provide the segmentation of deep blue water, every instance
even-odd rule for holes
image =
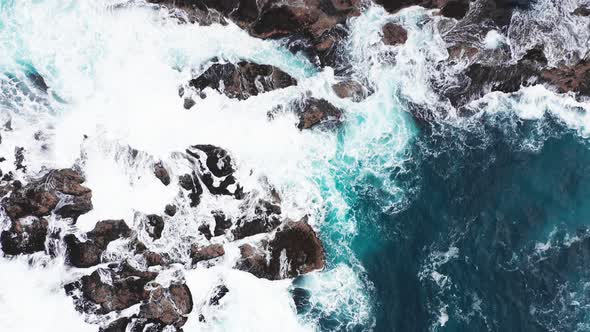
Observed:
[[[408,195],[407,202],[401,212],[383,212],[381,204],[388,197],[379,197],[380,192],[366,182],[353,183],[356,196],[352,210],[359,223],[359,233],[352,242],[373,286],[375,331],[427,331],[433,328],[441,331],[588,331],[590,327],[590,286],[584,282],[590,277],[590,234],[587,229],[590,218],[590,148],[585,140],[550,116],[542,120],[522,120],[509,113],[479,117],[461,125],[441,124],[422,127],[410,148],[411,159],[403,170],[391,170]],[[441,288],[429,274],[434,270],[448,277],[447,283]],[[446,307],[449,319],[443,328],[436,322],[441,308]],[[446,263],[437,265],[442,253],[448,253],[451,247],[458,253]],[[551,243],[545,251],[540,245]]]

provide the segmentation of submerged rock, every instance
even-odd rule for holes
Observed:
[[[394,45],[403,44],[407,41],[408,35],[406,30],[400,25],[391,22],[384,25],[382,29],[382,33],[383,35],[382,40],[385,45]]]
[[[232,98],[244,100],[262,93],[297,85],[297,81],[288,74],[278,68],[269,65],[259,64],[242,61],[236,64],[230,63],[217,63],[212,65],[202,74],[189,82],[189,86],[193,87],[199,92],[208,87],[216,90]]]

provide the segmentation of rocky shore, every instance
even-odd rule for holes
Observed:
[[[94,228],[87,232],[78,231],[77,219],[93,210],[92,188],[86,186],[83,164],[63,169],[45,169],[37,174],[28,173],[23,148],[15,150],[15,163],[11,171],[0,175],[1,216],[6,224],[0,235],[1,253],[7,257],[22,255],[46,255],[55,259],[63,259],[68,268],[77,269],[78,279],[63,286],[79,312],[104,317],[101,332],[182,330],[190,313],[199,309],[182,274],[169,283],[162,282],[163,276],[178,266],[188,269],[209,268],[230,263],[233,268],[269,280],[289,279],[326,268],[326,257],[322,241],[306,217],[292,221],[283,212],[281,198],[269,183],[266,192],[248,191],[243,185],[232,152],[220,146],[198,144],[173,153],[190,167],[190,171],[178,175],[162,160],[154,160],[150,167],[162,187],[177,189],[176,199],[162,208],[159,214],[137,214],[133,220],[97,220]],[[581,57],[557,66],[551,65],[541,44],[517,57],[506,44],[491,50],[484,46],[484,37],[491,31],[507,33],[514,11],[525,11],[533,4],[524,0],[375,0],[391,14],[415,5],[435,10],[434,15],[441,17],[439,28],[447,46],[448,57],[436,65],[448,68],[444,77],[431,77],[432,87],[438,98],[466,117],[478,111],[471,103],[491,92],[513,93],[526,86],[542,84],[558,93],[572,93],[578,99],[590,96],[590,57]],[[372,4],[358,0],[304,0],[295,2],[223,0],[150,0],[157,8],[165,8],[183,23],[211,24],[232,22],[256,38],[282,40],[290,52],[303,52],[318,68],[333,67],[342,79],[331,87],[338,98],[360,102],[370,95],[372,89],[353,76],[344,46],[349,32],[347,23]],[[198,112],[197,102],[214,92],[241,101],[272,91],[298,86],[299,82],[281,68],[248,60],[232,61],[216,58],[179,89],[186,112]],[[296,125],[299,130],[334,130],[340,126],[346,115],[344,110],[327,100],[309,93],[269,111],[270,120],[279,112],[292,112],[299,119]],[[409,33],[400,22],[388,22],[382,26],[382,44],[393,48],[402,47],[409,40]],[[206,210],[207,219],[190,221],[196,235],[186,235],[175,225],[194,209]],[[421,105],[416,105],[414,115],[420,122],[449,114],[448,110],[427,110]],[[208,305],[216,305],[230,290],[223,283],[213,290]],[[164,239],[183,239],[166,251],[158,243]],[[203,206],[202,202],[211,197],[224,199],[216,206]],[[588,7],[580,7],[570,14],[582,17],[588,16]],[[228,248],[238,248],[238,258],[227,257]],[[48,87],[41,77],[34,80],[46,92]],[[225,205],[238,206],[239,214],[225,209]],[[18,172],[23,180],[15,180],[13,174]]]

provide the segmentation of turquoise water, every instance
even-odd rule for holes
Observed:
[[[3,82],[13,83],[2,91],[2,116],[31,109],[42,113],[90,114],[72,119],[93,124],[83,128],[106,140],[96,143],[101,149],[114,141],[141,146],[158,157],[202,140],[226,146],[251,166],[284,181],[282,189],[296,191],[293,205],[306,205],[316,219],[327,253],[328,269],[295,280],[289,289],[296,297],[298,320],[318,331],[590,331],[590,203],[590,147],[584,133],[571,128],[585,127],[583,115],[565,120],[551,113],[530,120],[520,114],[519,104],[497,113],[482,113],[469,120],[443,120],[429,124],[415,122],[406,104],[411,98],[427,99],[430,93],[424,79],[429,68],[426,63],[441,56],[440,42],[421,9],[409,10],[399,18],[411,32],[408,43],[394,61],[374,46],[381,24],[392,17],[375,7],[353,22],[350,48],[356,71],[365,74],[375,91],[367,100],[357,104],[337,99],[331,92],[332,72],[315,70],[302,56],[293,55],[277,44],[255,40],[228,27],[198,28],[174,25],[143,9],[116,12],[72,1],[0,1],[0,68]],[[277,65],[305,83],[299,89],[241,105],[216,98],[189,117],[176,94],[179,82],[185,81],[193,68],[218,55],[232,59],[243,58]],[[289,120],[269,122],[265,113],[277,104],[297,96],[308,88],[348,111],[343,126],[333,133],[300,133]],[[70,131],[81,135],[80,123],[70,119],[69,125],[56,125],[53,118],[45,129],[59,138],[56,151],[31,155],[38,168],[54,163],[69,165],[80,156],[80,144],[73,140],[71,151],[58,145],[71,142]],[[123,195],[113,201],[109,186],[106,191],[111,200],[101,200],[99,185],[96,210],[132,203],[124,208],[140,210],[146,207]],[[47,97],[27,81],[32,74],[43,76],[52,93]],[[87,171],[102,183],[103,166],[114,162],[106,157],[106,164],[89,164]],[[23,127],[24,135],[15,137],[20,145],[33,138]],[[158,135],[176,144],[160,148]],[[87,149],[86,153],[109,156],[110,151]],[[179,127],[161,127],[162,119],[168,119]],[[128,197],[145,191],[129,186]],[[242,298],[244,310],[257,306]],[[546,106],[533,104],[531,108],[544,110]],[[281,303],[290,312],[292,303]],[[128,166],[127,173],[141,172]]]

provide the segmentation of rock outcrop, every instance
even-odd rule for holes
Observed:
[[[98,222],[93,230],[85,234],[87,241],[81,241],[73,234],[69,234],[64,237],[64,241],[67,247],[66,258],[69,264],[75,267],[84,268],[95,266],[101,263],[101,259],[102,253],[106,250],[109,243],[120,238],[125,238],[130,236],[132,231],[123,220],[107,220]]]
[[[48,228],[48,222],[45,218],[53,213],[57,216],[64,218],[70,218],[75,221],[81,215],[92,209],[91,190],[83,186],[84,178],[80,173],[72,169],[63,169],[59,170],[52,170],[42,177],[33,180],[23,187],[20,182],[16,181],[1,188],[4,197],[0,203],[10,221],[10,228],[0,234],[0,241],[4,253],[9,255],[30,254],[37,252],[44,251]]]
[[[310,129],[316,127],[331,128],[337,126],[340,122],[343,114],[343,110],[336,107],[326,100],[325,99],[307,98],[302,103],[298,104],[295,112],[299,115],[298,129]]]
[[[186,322],[187,317],[193,308],[192,296],[188,287],[183,283],[171,283],[167,288],[155,282],[158,272],[141,271],[126,263],[111,265],[107,268],[101,268],[75,282],[65,286],[66,292],[73,297],[78,308],[81,312],[103,315],[115,311],[120,311],[139,304],[139,313],[130,317],[121,318],[105,327],[102,331],[124,331],[130,325],[135,329],[141,330],[148,325],[154,326],[160,331],[167,326],[172,326],[179,330]]]
[[[212,65],[196,78],[189,82],[189,86],[196,89],[199,94],[204,88],[211,88],[232,98],[243,100],[266,92],[297,85],[297,81],[288,74],[278,68],[268,65],[241,61],[236,64],[230,63],[216,63]]]
[[[382,29],[382,33],[383,35],[382,40],[385,45],[391,45],[391,46],[400,44],[404,44],[407,40],[408,36],[407,32],[401,25],[390,22],[384,25]]]
[[[240,247],[241,258],[238,262],[236,268],[249,272],[259,277],[274,280],[289,278],[293,278],[303,274],[322,269],[325,267],[325,260],[323,246],[317,235],[305,219],[297,222],[288,221],[278,229],[273,239],[268,242],[263,244],[264,249],[258,249],[249,244],[245,244]],[[271,256],[266,258],[266,252]]]
[[[214,18],[220,14],[230,19],[253,36],[264,39],[271,39],[286,38],[290,39],[288,47],[293,51],[302,51],[319,64],[334,66],[338,60],[337,47],[347,33],[344,27],[348,18],[360,15],[361,0],[302,0],[297,2],[266,0],[255,1],[235,0],[224,1],[212,0],[149,0],[152,2],[187,10],[190,16],[208,18],[204,13],[209,12]],[[212,20],[202,19],[203,23],[208,23]]]

